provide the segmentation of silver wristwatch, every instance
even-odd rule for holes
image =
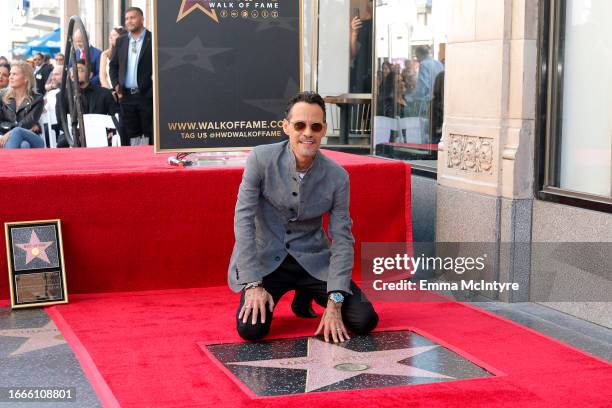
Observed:
[[[339,292],[333,292],[329,294],[328,299],[335,303],[335,304],[342,303],[344,300],[344,296]]]
[[[254,281],[256,282],[252,282],[245,285],[244,289],[246,292],[246,290],[261,286],[262,285],[262,281]]]

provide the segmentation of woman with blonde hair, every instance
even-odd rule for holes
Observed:
[[[113,89],[110,79],[109,72],[109,62],[111,58],[114,51],[115,45],[117,38],[118,38],[126,33],[126,31],[122,26],[113,28],[113,29],[109,35],[109,48],[102,52],[100,62],[100,71],[99,76],[101,84],[104,88]]]
[[[23,148],[44,148],[44,140],[37,134],[41,131],[38,123],[44,107],[44,100],[42,96],[36,93],[36,82],[33,69],[27,62],[19,61],[12,65],[9,78],[9,87],[0,92],[0,134],[0,148],[18,149]]]

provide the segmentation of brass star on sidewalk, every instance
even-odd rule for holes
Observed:
[[[216,22],[219,23],[218,17],[215,10],[211,9],[209,0],[182,0],[182,2],[177,19],[177,23],[196,9],[200,10],[210,17]]]
[[[27,338],[27,341],[20,345],[18,349],[12,352],[9,356],[15,356],[38,350],[44,349],[66,343],[63,337],[53,322],[49,322],[45,326],[38,328],[30,328],[18,329],[0,330],[0,336],[7,337],[12,337]]]
[[[231,365],[258,367],[307,370],[305,392],[310,392],[362,374],[390,375],[412,377],[444,378],[449,379],[454,378],[438,373],[425,370],[406,364],[398,362],[439,347],[436,345],[367,352],[358,352],[313,338],[308,338],[307,356],[300,357],[227,363]]]

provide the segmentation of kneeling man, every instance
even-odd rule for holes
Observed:
[[[367,334],[377,325],[378,317],[371,304],[351,279],[354,254],[354,239],[351,231],[352,223],[349,212],[349,175],[342,167],[319,152],[320,143],[326,133],[325,104],[320,95],[310,92],[298,93],[288,102],[283,128],[289,137],[288,141],[255,147],[248,157],[236,204],[234,225],[235,243],[230,262],[228,280],[230,288],[241,293],[240,304],[236,313],[238,334],[246,340],[259,340],[267,335],[272,321],[274,306],[287,291],[296,290],[302,299],[314,299],[325,311],[315,335],[322,333],[326,341],[342,342],[349,339],[349,331],[358,334]],[[323,228],[322,216],[329,212],[328,230],[331,246]]]

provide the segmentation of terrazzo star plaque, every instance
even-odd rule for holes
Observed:
[[[5,226],[11,297],[11,303],[13,308],[40,306],[67,302],[67,293],[61,241],[61,228],[59,219],[49,221],[40,221],[13,223],[6,223]]]
[[[356,336],[342,344],[326,343],[317,337],[306,337],[262,342],[207,345],[199,344],[206,355],[224,366],[231,375],[233,380],[243,384],[255,396],[273,396],[328,391],[363,389],[450,381],[462,379],[490,377],[492,374],[452,351],[412,331],[376,332],[367,336]]]

